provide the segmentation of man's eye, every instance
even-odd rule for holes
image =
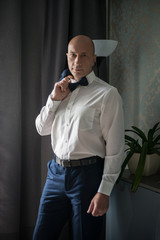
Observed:
[[[71,56],[69,57],[73,57],[77,56],[73,53],[69,55]]]

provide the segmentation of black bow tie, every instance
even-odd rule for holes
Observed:
[[[84,77],[79,80],[79,81],[72,83],[69,84],[68,87],[70,90],[70,91],[74,91],[79,85],[83,86],[87,86],[88,84],[88,79],[87,81],[86,77]],[[69,69],[65,69],[62,73],[61,78],[60,77],[59,81],[63,79],[65,77],[72,74],[70,73]]]
[[[86,86],[88,85],[88,79],[87,81],[86,77],[84,77],[79,80],[79,81],[72,83],[69,84],[68,87],[70,90],[71,91],[73,91],[79,86],[77,85]]]

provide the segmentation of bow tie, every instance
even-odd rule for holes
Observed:
[[[88,84],[88,79],[87,81],[86,77],[84,77],[79,80],[79,81],[72,83],[69,84],[68,87],[70,90],[70,91],[74,91],[79,85],[83,86],[87,86]]]
[[[86,77],[84,77],[79,80],[79,81],[72,83],[69,84],[68,87],[70,90],[70,91],[74,91],[79,85],[83,86],[87,86],[88,84],[88,79],[87,81]],[[71,75],[71,74],[69,70],[70,69],[65,69],[62,73],[61,77],[59,81],[63,79],[65,77],[69,75]]]

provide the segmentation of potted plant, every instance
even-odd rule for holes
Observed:
[[[134,138],[128,135],[125,135],[125,143],[128,148],[126,149],[127,153],[126,157],[122,165],[120,174],[117,180],[117,184],[118,183],[124,171],[127,164],[130,169],[131,167],[131,173],[135,174],[132,185],[131,190],[132,192],[136,192],[137,189],[143,175],[150,175],[155,173],[159,170],[160,164],[160,135],[156,132],[160,129],[159,126],[158,126],[160,122],[158,122],[150,129],[149,130],[147,135],[145,135],[143,131],[138,128],[134,126],[133,125],[131,130],[125,130],[125,132],[131,132],[137,135],[138,137],[139,139],[134,139]],[[149,159],[150,163],[158,163],[158,165],[155,169],[153,166],[151,173],[144,174],[144,170],[146,166],[146,159]],[[155,160],[155,156],[158,156],[158,159]],[[136,155],[136,159],[132,158]],[[140,144],[139,141],[140,138],[141,142]],[[130,161],[132,161],[131,165]],[[154,169],[155,171],[152,170]]]

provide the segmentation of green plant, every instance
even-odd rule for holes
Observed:
[[[133,181],[131,189],[132,192],[136,192],[136,191],[141,180],[143,171],[144,169],[146,157],[147,154],[156,154],[160,156],[160,134],[157,134],[157,132],[160,128],[158,126],[160,122],[158,122],[150,129],[149,130],[147,135],[145,135],[143,131],[138,128],[134,126],[133,125],[131,130],[125,130],[125,132],[131,132],[137,135],[139,139],[134,139],[134,138],[128,135],[125,135],[125,144],[128,148],[126,149],[127,153],[126,157],[122,165],[120,174],[117,180],[117,184],[118,183],[124,171],[127,164],[134,153],[140,153],[139,161],[137,167]],[[141,142],[140,144],[139,141],[140,138]]]

